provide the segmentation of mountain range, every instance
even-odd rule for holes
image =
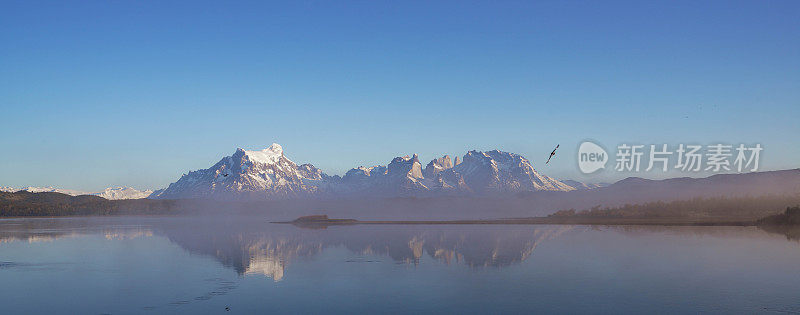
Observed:
[[[22,188],[0,187],[0,191],[5,192],[10,192],[25,191],[33,193],[50,192],[55,192],[73,196],[84,195],[92,195],[102,197],[109,200],[136,199],[146,198],[152,194],[153,190],[140,190],[130,187],[110,187],[98,192],[87,192],[75,190],[47,187],[30,187]]]
[[[611,206],[632,203],[711,197],[797,194],[800,190],[800,169],[734,174],[719,174],[703,178],[688,177],[654,180],[632,177],[610,184],[588,184],[570,180],[558,180],[542,174],[535,169],[529,160],[517,154],[495,150],[484,152],[474,150],[454,159],[446,154],[423,164],[416,154],[394,158],[385,165],[361,166],[349,170],[342,176],[330,176],[311,164],[297,164],[288,158],[280,145],[274,144],[265,149],[254,151],[239,149],[210,167],[185,174],[165,189],[153,191],[142,191],[127,187],[108,188],[100,192],[87,192],[49,187],[31,187],[19,189],[0,186],[0,191],[58,192],[70,195],[94,195],[109,199],[135,199],[140,198],[167,199],[262,200],[284,200],[297,199],[316,200],[347,199],[358,200],[374,198],[423,197],[501,197],[507,204],[513,200],[507,196],[514,196],[519,205],[503,205],[510,209],[580,209],[598,205]]]
[[[149,198],[172,199],[185,199],[204,198],[228,200],[233,199],[272,199],[334,197],[383,197],[482,195],[543,191],[568,191],[593,188],[584,184],[575,182],[576,187],[537,172],[527,159],[517,154],[495,150],[486,152],[469,151],[460,160],[457,156],[454,163],[448,155],[432,160],[423,167],[417,155],[396,157],[387,164],[367,167],[362,166],[351,169],[342,176],[329,176],[311,164],[297,164],[286,157],[280,144],[273,144],[264,150],[256,151],[238,149],[230,156],[224,157],[210,168],[189,172],[165,189],[154,192]]]

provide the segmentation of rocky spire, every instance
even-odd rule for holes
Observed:
[[[448,155],[444,155],[443,157],[437,158],[429,162],[425,168],[423,175],[427,178],[432,178],[437,174],[445,170],[453,167],[452,161]]]

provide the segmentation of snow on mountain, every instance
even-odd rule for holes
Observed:
[[[15,192],[19,190],[20,189],[18,189],[11,187],[0,186],[0,192]]]
[[[329,180],[329,193],[335,195],[357,195],[378,197],[412,195],[429,190],[423,182],[424,178],[421,164],[416,154],[412,156],[396,157],[387,166],[360,167],[352,169],[345,174],[341,179],[333,178]]]
[[[430,161],[424,169],[417,155],[396,157],[386,165],[353,168],[343,176],[329,176],[310,164],[297,165],[286,157],[280,145],[274,144],[268,148],[260,151],[237,150],[232,156],[225,157],[210,168],[191,172],[182,176],[179,180],[162,191],[155,191],[149,198],[177,199],[192,198],[232,199],[264,199],[310,197],[385,197],[408,196],[432,196],[444,194],[478,194],[532,191],[569,191],[575,188],[537,172],[526,158],[515,154],[496,150],[487,152],[469,151],[455,166],[448,155]]]
[[[333,189],[338,193],[346,194],[365,193],[378,185],[382,177],[386,175],[387,170],[386,166],[376,165],[378,166],[366,167],[362,166],[349,170],[337,183],[333,185]]]
[[[524,157],[511,153],[494,150],[489,152],[471,151],[464,156],[463,160],[456,158],[459,163],[454,167],[448,155],[432,160],[423,171],[417,155],[394,158],[388,166],[361,167],[350,170],[335,187],[341,192],[356,192],[378,196],[458,194],[480,194],[531,191],[569,191],[575,189],[557,180],[538,173]]]
[[[145,190],[141,191],[130,187],[110,187],[112,188],[107,188],[101,192],[92,193],[92,194],[107,199],[111,200],[132,199],[137,199],[146,198],[154,192],[151,190]]]
[[[578,181],[572,180],[562,180],[560,181],[567,185],[574,188],[576,190],[586,190],[604,187],[608,186],[610,184],[604,183],[583,183]]]
[[[387,167],[386,178],[387,180],[385,184],[387,185],[389,190],[396,189],[399,193],[403,193],[427,190],[427,187],[421,182],[424,178],[422,171],[422,166],[416,153],[411,157],[407,156],[394,158]]]
[[[151,198],[173,199],[196,198],[235,199],[254,199],[287,198],[313,196],[320,192],[320,185],[325,185],[324,180],[329,177],[311,164],[297,165],[286,157],[281,146],[273,143],[270,147],[259,151],[251,151],[238,148],[233,155],[222,158],[219,162],[209,168],[191,172],[185,175],[158,194],[152,194]]]
[[[432,160],[423,168],[418,155],[396,157],[386,165],[353,168],[342,177],[329,176],[311,164],[298,165],[286,157],[281,145],[274,144],[263,150],[250,150],[238,149],[230,156],[224,157],[210,168],[189,172],[164,189],[154,191],[148,190],[141,191],[130,187],[113,187],[94,193],[48,187],[30,187],[22,189],[31,192],[57,192],[73,195],[94,195],[109,199],[136,199],[140,198],[177,199],[207,198],[212,199],[273,199],[323,197],[381,197],[459,195],[525,192],[532,191],[566,191],[581,189],[538,173],[527,159],[519,155],[496,150],[487,152],[473,151],[467,152],[462,158],[456,157],[454,162],[446,155]],[[2,191],[15,191],[20,190],[2,186]]]
[[[527,159],[517,154],[495,150],[486,152],[470,151],[464,157],[461,163],[443,173],[453,178],[457,178],[454,174],[460,175],[466,184],[474,193],[522,192],[527,191],[571,191],[573,188],[557,180],[537,172]]]
[[[28,187],[19,189],[10,187],[0,187],[0,191],[7,192],[27,191],[32,193],[53,192],[65,194],[73,196],[84,195],[93,195],[102,197],[109,200],[130,199],[136,199],[145,198],[154,192],[150,190],[141,191],[130,187],[115,187],[107,188],[100,192],[89,192],[67,189],[48,187]]]
[[[63,189],[51,187],[30,187],[21,188],[3,187],[1,190],[5,192],[10,192],[25,191],[33,193],[50,192],[55,192],[69,195],[73,196],[90,194],[82,191],[67,189]]]
[[[449,169],[453,167],[453,163],[448,155],[444,155],[443,157],[434,159],[427,164],[423,173],[426,178],[430,178],[435,177],[435,175],[445,170]],[[455,159],[458,160],[458,158]]]

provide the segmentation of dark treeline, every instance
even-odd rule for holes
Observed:
[[[52,192],[40,193],[32,193],[24,191],[14,192],[0,192],[0,216],[71,216],[94,215],[159,214],[170,214],[177,211],[177,200],[156,200],[144,199],[122,200],[109,200],[96,196],[87,195],[75,196]]]
[[[696,198],[692,199],[667,202],[658,201],[640,204],[628,204],[617,207],[604,207],[596,206],[588,210],[578,211],[573,209],[557,211],[549,217],[593,217],[616,218],[722,218],[748,220],[754,220],[781,213],[788,207],[800,205],[800,194],[795,195],[768,195],[756,197],[734,197]]]
[[[760,228],[766,231],[785,235],[788,240],[800,240],[800,206],[796,206],[794,207],[787,207],[783,213],[766,217],[758,221],[758,224]]]
[[[784,213],[769,216],[759,220],[759,224],[764,225],[800,225],[800,206],[793,207],[787,207]]]

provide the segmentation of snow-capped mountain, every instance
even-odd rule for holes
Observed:
[[[74,196],[90,194],[91,193],[76,190],[56,188],[52,187],[34,187],[30,187],[20,188],[4,187],[0,188],[0,191],[6,192],[10,192],[25,191],[33,193],[50,192],[55,192]]]
[[[396,157],[386,166],[381,165],[369,167],[360,167],[349,170],[341,179],[335,177],[328,179],[329,194],[338,195],[360,195],[377,197],[413,195],[430,190],[423,182],[424,180],[422,166],[416,154],[412,156]]]
[[[487,152],[469,151],[464,157],[461,163],[451,169],[445,170],[443,174],[452,173],[459,175],[473,192],[480,193],[514,192],[531,191],[570,191],[574,188],[548,176],[538,173],[526,158],[516,154],[497,150]],[[457,178],[458,176],[450,175],[450,177]],[[453,186],[457,183],[447,183]]]
[[[571,191],[575,188],[537,172],[527,159],[516,154],[494,150],[488,152],[470,151],[454,165],[448,155],[433,160],[423,167],[417,155],[396,157],[386,165],[353,168],[343,176],[329,176],[310,164],[297,165],[286,157],[280,145],[274,144],[268,148],[260,151],[250,151],[239,149],[231,156],[222,158],[218,163],[207,169],[190,172],[162,191],[155,191],[149,198],[175,199],[196,198],[229,199],[261,199],[319,197],[383,197],[452,195],[509,193],[529,191]]]
[[[27,191],[32,193],[53,192],[65,194],[73,196],[84,195],[95,195],[109,200],[132,199],[138,199],[145,198],[152,194],[153,190],[139,190],[129,187],[113,187],[107,188],[100,192],[89,192],[67,189],[48,187],[30,187],[22,188],[0,187],[0,191],[7,192]]]
[[[131,187],[111,187],[107,188],[101,192],[91,193],[91,194],[111,200],[132,199],[138,199],[145,198],[151,195],[154,192],[151,190],[138,190]]]
[[[273,144],[268,148],[258,151],[249,151],[239,148],[230,156],[225,157],[210,168],[191,172],[182,176],[179,180],[157,194],[153,194],[150,198],[173,199],[200,198],[227,199],[263,199],[304,197],[316,195],[320,192],[320,186],[326,184],[324,180],[327,176],[311,164],[298,165],[284,156],[282,147],[277,144]]]

